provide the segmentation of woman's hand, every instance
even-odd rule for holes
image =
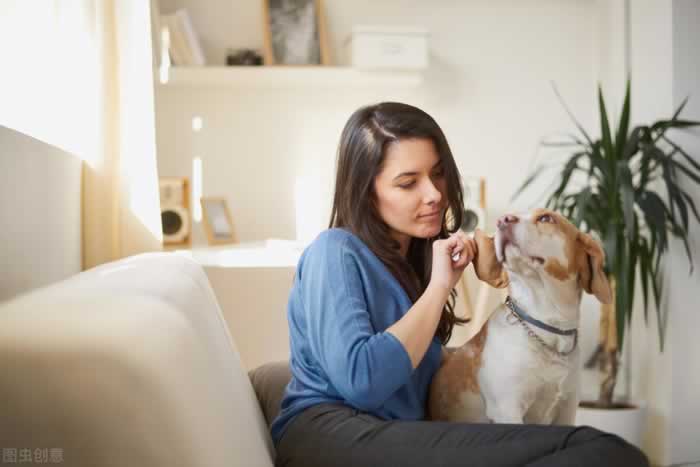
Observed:
[[[446,239],[437,240],[433,242],[433,247],[432,270],[430,283],[450,290],[455,287],[465,268],[473,259],[477,250],[476,242],[466,234],[459,230]]]

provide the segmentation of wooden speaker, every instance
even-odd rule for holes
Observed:
[[[172,245],[187,246],[191,245],[191,222],[189,184],[187,177],[161,177],[159,181],[160,189],[160,197],[161,215],[164,245]]]

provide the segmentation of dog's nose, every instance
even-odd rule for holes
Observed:
[[[510,215],[505,215],[501,217],[497,220],[497,226],[499,230],[503,230],[510,226],[511,225],[517,223],[519,220],[517,216],[508,214]]]

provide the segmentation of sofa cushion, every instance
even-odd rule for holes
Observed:
[[[0,305],[0,398],[3,402],[2,425],[13,429],[0,430],[0,446],[23,448],[59,448],[65,465],[107,467],[185,465],[189,467],[235,466],[273,467],[274,449],[265,419],[204,270],[192,260],[174,253],[149,253],[106,264]]]
[[[279,412],[281,402],[286,387],[291,378],[291,372],[289,368],[289,362],[286,360],[267,363],[247,372],[251,381],[261,408],[269,428]]]

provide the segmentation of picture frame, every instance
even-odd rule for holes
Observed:
[[[211,245],[238,243],[238,239],[235,230],[232,216],[228,207],[226,199],[222,197],[201,197],[200,202],[202,210],[202,222],[207,238],[208,243]]]
[[[327,37],[325,18],[323,8],[323,0],[262,0],[263,6],[263,18],[264,44],[263,53],[265,65],[292,65],[296,66],[315,65],[330,65],[330,50]]]

